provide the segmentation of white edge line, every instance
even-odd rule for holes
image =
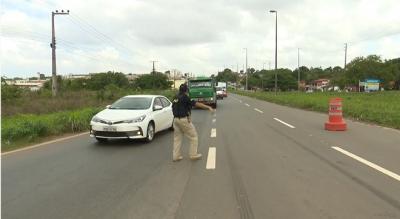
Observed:
[[[45,142],[30,146],[19,149],[14,150],[12,151],[1,153],[2,156],[10,154],[27,150],[30,150],[39,147],[54,143],[66,140],[77,137],[84,135],[90,134],[88,133],[90,132],[86,132],[75,135],[66,137],[53,140],[46,142]]]
[[[209,137],[213,137],[211,138],[216,137],[216,128],[212,128],[211,131],[211,136]]]
[[[206,169],[215,169],[216,163],[216,148],[214,147],[209,147],[208,155],[207,160]]]
[[[376,170],[393,178],[399,181],[400,181],[400,175],[399,175],[384,168],[367,160],[366,160],[339,147],[334,146],[330,147],[354,159]]]
[[[295,126],[289,124],[277,118],[275,118],[273,119],[291,128],[295,128]]]
[[[264,113],[264,112],[256,108],[254,108],[254,110],[260,113]]]

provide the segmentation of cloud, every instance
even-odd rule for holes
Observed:
[[[189,0],[185,1],[179,0],[141,0],[129,1],[119,4],[106,0],[89,1],[71,0],[58,0],[54,1],[42,0],[27,1],[19,0],[4,0],[1,14],[2,28],[2,74],[28,76],[40,71],[49,74],[51,70],[50,54],[51,12],[56,9],[69,9],[72,13],[67,16],[56,16],[56,27],[58,70],[59,74],[92,72],[111,70],[138,73],[150,72],[152,66],[149,60],[157,60],[156,66],[159,70],[164,71],[172,68],[204,75],[214,74],[225,67],[236,68],[237,64],[240,70],[244,63],[244,47],[248,48],[248,66],[260,69],[264,63],[274,63],[275,33],[275,16],[267,11],[274,9],[278,11],[278,67],[297,68],[297,48],[301,49],[300,61],[302,65],[319,67],[342,66],[344,61],[344,43],[349,43],[348,60],[361,55],[377,54],[385,58],[395,58],[400,56],[400,33],[398,12],[400,7],[396,0],[375,1],[357,0],[350,1],[342,0],[315,1],[311,0],[292,1],[252,0],[247,1],[207,0],[203,1]]]

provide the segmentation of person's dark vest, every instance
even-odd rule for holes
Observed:
[[[191,104],[186,101],[185,100],[185,94],[177,94],[173,100],[172,107],[174,117],[180,118],[189,116],[191,111],[190,105]]]

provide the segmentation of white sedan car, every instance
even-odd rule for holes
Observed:
[[[173,130],[173,119],[172,104],[165,96],[151,95],[130,95],[121,98],[104,110],[95,115],[90,122],[90,136],[95,138],[100,142],[104,142],[110,139],[145,139],[149,142],[153,140],[155,133],[169,128]]]

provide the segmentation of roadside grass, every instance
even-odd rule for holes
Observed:
[[[81,92],[80,94],[72,92],[59,98],[53,98],[49,96],[45,99],[42,95],[38,98],[42,105],[40,107],[29,109],[29,105],[35,105],[38,99],[23,97],[25,102],[21,102],[13,106],[17,108],[16,113],[7,116],[3,114],[3,109],[8,107],[2,103],[1,128],[1,148],[2,152],[9,151],[30,145],[34,143],[38,143],[53,137],[73,133],[77,133],[89,130],[90,121],[93,116],[117,99],[125,95],[146,94],[150,94],[163,95],[170,99],[174,96],[175,91],[171,90],[165,90],[161,91],[153,90],[134,91],[126,90],[121,90],[112,94],[112,98],[104,98],[107,100],[93,101],[88,99],[97,97],[94,96],[100,94],[93,92]],[[57,106],[59,104],[66,107]],[[29,113],[20,113],[22,112],[31,112]]]
[[[329,100],[335,97],[339,97],[343,99],[343,113],[345,117],[353,119],[377,124],[398,129],[400,129],[400,91],[391,91],[367,93],[358,93],[318,92],[314,93],[294,92],[280,92],[276,95],[272,92],[251,92],[232,90],[231,92],[241,95],[247,96],[266,101],[288,106],[315,111],[324,112],[328,112]]]
[[[51,90],[41,90],[37,92],[24,92],[20,98],[13,99],[9,101],[2,101],[2,105],[1,114],[2,118],[20,114],[47,114],[61,111],[74,110],[89,107],[104,107],[110,104],[119,98],[126,95],[143,94],[157,94],[171,97],[174,92],[173,90],[146,90],[124,89],[107,89],[96,91],[87,90],[71,91],[61,91],[57,97],[52,97]]]
[[[90,121],[95,114],[101,110],[100,108],[86,108],[78,110],[58,112],[49,114],[39,115],[21,115],[9,117],[2,119],[1,134],[2,151],[7,151],[19,147],[20,143],[30,143],[39,138],[49,136],[80,132],[88,130]]]

